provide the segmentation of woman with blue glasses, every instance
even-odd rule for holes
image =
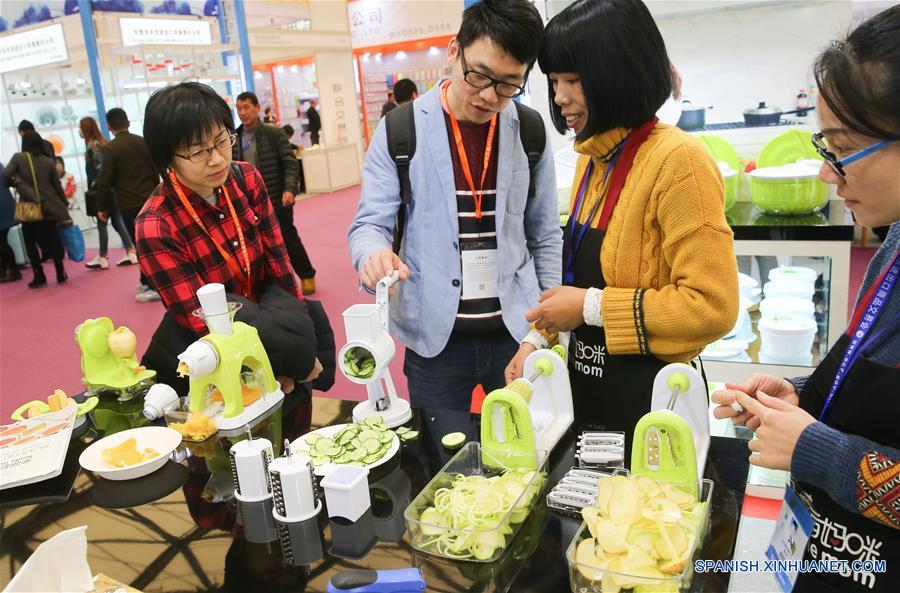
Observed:
[[[757,432],[750,444],[752,465],[792,471],[780,520],[790,527],[792,516],[805,534],[805,546],[797,546],[797,559],[847,561],[847,570],[837,573],[801,574],[781,580],[782,588],[797,591],[900,591],[900,431],[897,424],[900,413],[900,165],[900,8],[899,4],[871,18],[843,40],[829,45],[816,61],[815,72],[820,92],[818,111],[821,131],[811,140],[824,159],[819,178],[835,187],[859,224],[869,227],[891,225],[887,237],[870,263],[848,328],[812,375],[791,380],[756,374],[741,384],[730,384],[712,395],[717,418],[731,418]],[[856,562],[886,560],[883,573],[875,566]],[[771,551],[783,550],[777,528]]]

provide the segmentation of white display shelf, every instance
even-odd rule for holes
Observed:
[[[58,124],[51,126],[47,126],[35,125],[35,128],[38,133],[63,131],[72,130],[77,130],[78,126],[78,121],[65,124]],[[18,132],[17,126],[4,126],[3,131]]]
[[[65,95],[67,96],[60,95],[58,96],[38,96],[15,98],[10,98],[8,101],[9,104],[23,104],[46,103],[51,103],[70,102],[80,100],[89,100],[93,103],[95,100],[93,95]]]
[[[130,55],[155,53],[167,55],[202,54],[206,53],[217,54],[225,52],[238,52],[240,47],[236,44],[185,45],[147,44],[136,45],[120,47],[110,47],[107,51],[112,54],[117,55]],[[112,45],[118,43],[118,41],[114,41],[109,43]]]

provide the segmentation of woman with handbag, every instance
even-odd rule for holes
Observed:
[[[86,208],[87,214],[96,218],[99,242],[99,254],[84,264],[88,269],[104,270],[110,268],[107,257],[108,251],[108,226],[110,222],[119,236],[123,247],[126,251],[126,255],[117,262],[117,266],[137,264],[136,249],[114,200],[110,202],[107,221],[97,217],[98,205],[98,197],[94,186],[99,176],[99,172],[102,160],[102,149],[107,144],[107,140],[102,134],[96,121],[90,117],[83,117],[79,123],[79,133],[86,143],[85,160],[87,184],[85,195]]]
[[[14,217],[15,211],[15,200],[5,184],[0,184],[0,283],[5,283],[20,280],[22,276],[15,258],[15,254],[8,241],[8,235],[11,228],[18,224]],[[0,170],[4,166],[0,162]]]
[[[15,154],[3,170],[2,175],[5,183],[16,189],[19,199],[16,205],[15,218],[21,222],[24,241],[34,274],[33,281],[27,285],[31,288],[46,286],[47,280],[42,267],[38,244],[44,253],[50,255],[54,261],[58,283],[63,283],[68,279],[64,267],[64,248],[58,232],[58,227],[72,224],[65,195],[59,179],[53,159],[44,153],[43,140],[37,132],[27,132],[22,139],[22,152]]]

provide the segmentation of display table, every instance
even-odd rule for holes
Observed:
[[[739,200],[727,213],[727,219],[734,233],[734,248],[740,267],[752,264],[753,274],[760,282],[760,289],[765,282],[768,269],[777,265],[809,266],[818,270],[819,277],[814,298],[817,307],[816,318],[820,326],[810,364],[799,365],[775,363],[759,358],[759,343],[756,325],[758,314],[753,314],[755,341],[750,347],[751,362],[728,362],[703,359],[708,379],[712,381],[735,381],[757,372],[789,377],[810,374],[824,354],[843,332],[847,321],[850,255],[854,232],[854,223],[842,200],[831,200],[821,212],[797,217],[764,215],[749,202]],[[750,273],[751,269],[740,269],[745,273]]]
[[[355,558],[335,554],[351,534],[346,526],[340,527],[342,542],[337,542],[324,510],[318,518],[324,534],[323,558],[306,565],[299,560],[316,545],[297,545],[292,561],[273,530],[268,530],[258,514],[239,513],[232,492],[231,472],[220,440],[180,448],[168,465],[150,476],[129,482],[110,482],[83,471],[77,475],[77,455],[90,433],[73,442],[64,473],[75,484],[69,496],[64,479],[54,485],[62,502],[48,502],[54,493],[45,492],[25,506],[1,492],[0,521],[4,529],[0,544],[0,580],[6,583],[39,544],[64,529],[87,524],[88,558],[93,573],[100,572],[143,591],[325,591],[330,576],[340,569],[421,567],[430,591],[501,591],[559,593],[570,590],[565,551],[581,522],[546,510],[543,492],[537,507],[501,559],[491,564],[454,562],[418,553],[408,545],[403,513],[409,502],[450,457],[439,445],[440,436],[455,430],[476,434],[469,413],[417,411],[414,421],[422,431],[419,439],[404,444],[400,456],[369,476],[376,543]],[[711,527],[700,559],[732,559],[747,471],[746,442],[714,437],[705,474],[714,481]],[[293,439],[309,430],[309,400],[287,397],[285,408],[259,424],[253,433],[275,440]],[[349,421],[353,403],[315,398],[312,428]],[[573,465],[573,434],[551,455],[551,485]],[[695,574],[692,591],[727,591],[729,574]],[[46,483],[35,485],[33,490],[53,490]]]
[[[361,180],[359,149],[355,143],[328,145],[304,149],[300,154],[307,193],[323,193],[332,192],[359,184]]]

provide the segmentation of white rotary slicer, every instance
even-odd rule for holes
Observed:
[[[353,421],[358,422],[380,415],[387,427],[396,427],[410,421],[412,414],[409,403],[398,396],[388,368],[396,353],[396,346],[389,332],[389,288],[399,280],[399,271],[390,276],[383,277],[376,285],[376,304],[354,304],[343,312],[347,343],[338,354],[338,364],[342,373],[352,382],[366,386],[368,398],[353,409]],[[348,366],[347,358],[357,361],[374,359],[374,368],[368,363],[367,371],[354,373]]]

